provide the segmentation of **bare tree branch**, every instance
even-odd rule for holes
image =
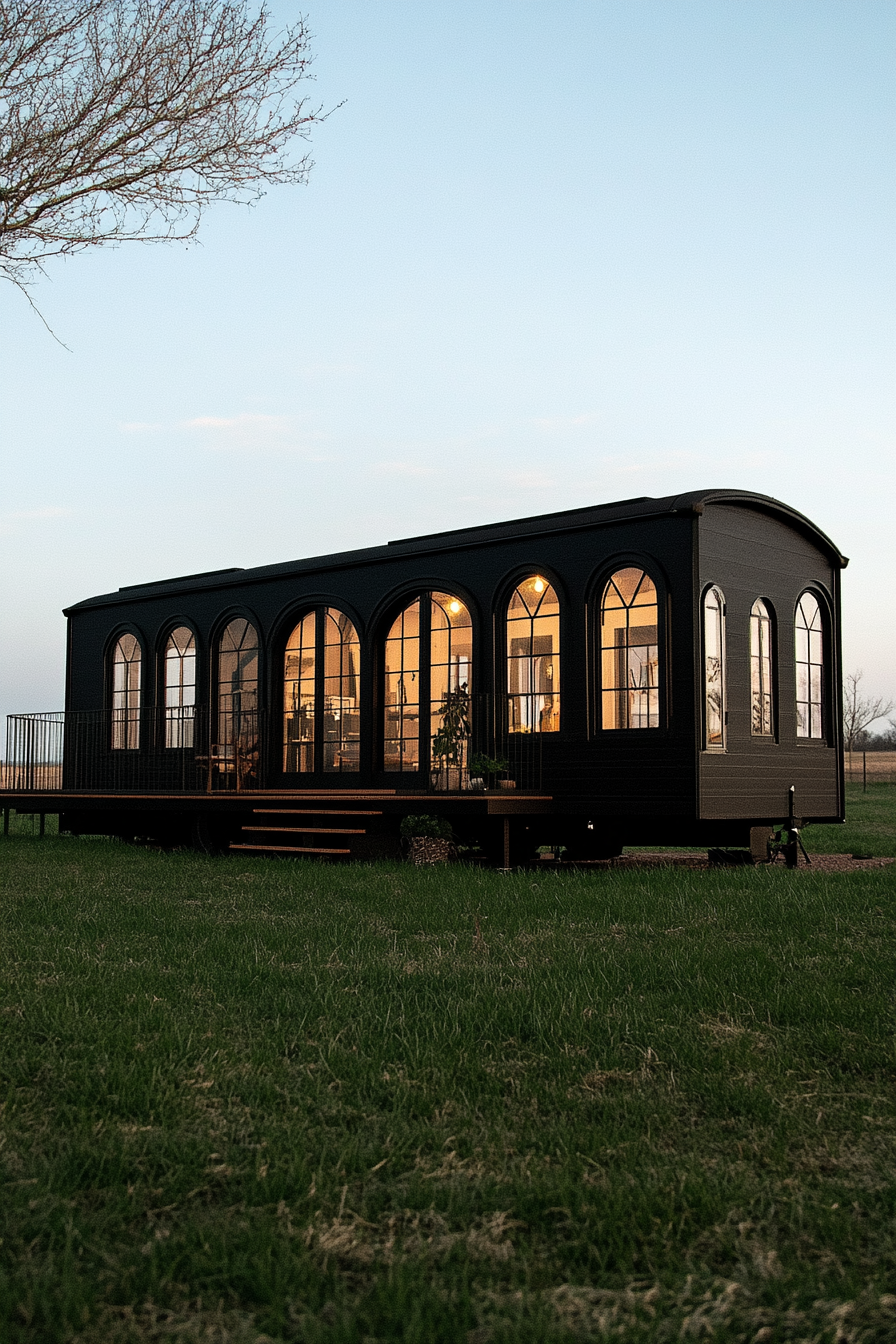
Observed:
[[[860,687],[864,673],[859,669],[845,677],[843,691],[844,723],[844,734],[846,750],[852,751],[861,734],[874,722],[888,715],[894,707],[893,699],[887,700],[882,697],[873,698],[862,694]]]
[[[298,84],[311,77],[309,36],[303,19],[281,33],[273,33],[267,5],[251,10],[249,0],[0,0],[0,276],[24,285],[46,259],[102,244],[192,237],[206,206],[217,200],[252,202],[272,183],[305,183],[312,164],[307,152],[295,159],[287,151],[296,138],[306,139],[325,114],[297,95]]]

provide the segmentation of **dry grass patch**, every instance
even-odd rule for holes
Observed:
[[[304,1235],[305,1244],[326,1262],[331,1258],[345,1265],[357,1267],[393,1264],[396,1260],[411,1259],[442,1260],[451,1255],[460,1253],[471,1259],[500,1263],[508,1261],[516,1252],[510,1234],[526,1225],[512,1217],[509,1211],[500,1211],[479,1217],[466,1229],[453,1229],[446,1218],[431,1208],[423,1212],[406,1210],[371,1223],[351,1211],[344,1211],[332,1220],[311,1223]]]

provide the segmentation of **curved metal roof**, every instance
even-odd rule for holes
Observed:
[[[649,517],[700,512],[715,503],[751,509],[775,517],[803,534],[828,555],[833,563],[843,569],[848,562],[831,539],[806,516],[774,497],[742,490],[708,489],[657,498],[646,496],[527,517],[399,539],[380,546],[245,569],[222,570],[128,586],[113,593],[92,597],[65,609],[65,614],[90,607],[138,600],[181,591],[238,586],[296,573],[374,563],[407,555],[456,549],[527,536],[551,534]]]

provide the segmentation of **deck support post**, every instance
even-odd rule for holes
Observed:
[[[798,868],[799,846],[799,828],[802,824],[800,820],[795,817],[795,786],[791,785],[788,794],[789,807],[787,827],[787,839],[785,847],[785,860],[787,869],[794,869]]]
[[[45,824],[46,814],[42,811],[39,815],[39,837],[43,838],[45,834]]]

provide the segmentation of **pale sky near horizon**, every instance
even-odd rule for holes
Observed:
[[[0,543],[4,581],[0,714],[63,706],[64,606],[126,584],[228,566],[270,563],[461,526],[630,497],[713,487],[748,488],[779,497],[812,517],[852,560],[844,576],[844,667],[864,669],[868,690],[896,697],[896,637],[879,604],[896,580],[894,297],[896,10],[890,0],[564,0],[457,0],[450,6],[398,0],[279,0],[274,11],[285,20],[307,12],[316,57],[311,99],[340,107],[314,135],[311,184],[274,190],[253,210],[219,205],[206,216],[197,246],[126,246],[51,264],[32,296],[68,351],[53,340],[12,285],[0,287]]]

